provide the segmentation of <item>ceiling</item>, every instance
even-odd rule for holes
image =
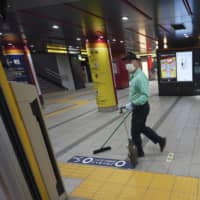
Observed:
[[[86,39],[91,40],[97,39],[101,36],[110,41],[113,52],[133,51],[146,53],[155,51],[156,47],[156,41],[159,40],[159,47],[163,49],[163,37],[167,38],[168,47],[177,47],[192,46],[198,44],[200,32],[199,24],[200,24],[200,0],[28,0],[10,0],[6,21],[2,22],[0,27],[0,31],[5,32],[11,31],[24,33],[30,45],[32,44],[39,48],[43,48],[48,44],[63,44],[84,47]],[[185,30],[174,30],[170,24],[184,24]],[[53,29],[52,25],[58,25],[60,29]],[[122,16],[127,16],[129,20],[123,21]],[[81,41],[77,41],[77,38],[81,38]]]

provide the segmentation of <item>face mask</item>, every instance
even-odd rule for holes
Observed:
[[[132,64],[126,64],[126,69],[129,73],[133,73],[135,71],[136,67]]]

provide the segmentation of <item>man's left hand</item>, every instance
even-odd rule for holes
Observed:
[[[133,106],[131,102],[127,103],[125,106],[127,111],[128,111],[132,112],[133,108]]]

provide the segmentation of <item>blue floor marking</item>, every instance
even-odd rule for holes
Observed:
[[[130,162],[126,160],[121,160],[105,158],[92,157],[80,156],[73,156],[70,160],[66,161],[69,163],[73,163],[87,165],[106,166],[104,167],[114,167],[124,169],[132,169],[134,168]]]

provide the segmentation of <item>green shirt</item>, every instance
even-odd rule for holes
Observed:
[[[149,95],[149,82],[146,76],[141,70],[142,69],[138,68],[135,73],[130,75],[129,86],[129,101],[133,103],[135,105],[143,105],[148,101]]]

